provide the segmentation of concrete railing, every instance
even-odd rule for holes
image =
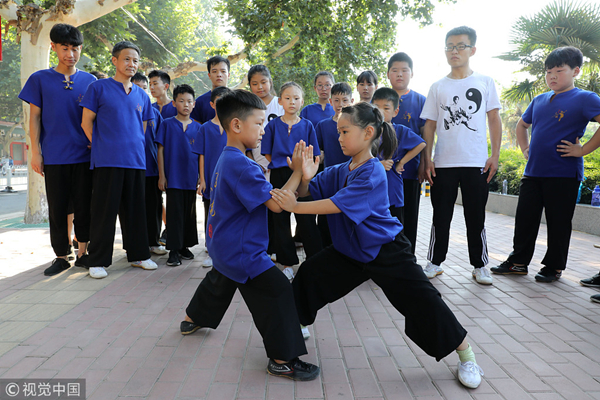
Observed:
[[[600,236],[600,207],[593,207],[589,205],[577,204],[573,220],[573,230]],[[490,192],[486,208],[487,211],[506,215],[514,217],[516,212],[518,196],[510,195],[504,195],[497,193]],[[462,205],[462,197],[459,189],[459,191],[456,203]],[[545,216],[542,214],[542,223],[546,223]]]

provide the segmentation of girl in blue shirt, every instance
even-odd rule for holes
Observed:
[[[384,167],[372,154],[372,144],[381,142],[379,150],[389,159],[396,147],[396,137],[391,125],[385,123],[381,112],[369,103],[362,102],[343,109],[338,124],[341,148],[352,160],[330,167],[312,179],[318,168],[318,159],[314,161],[310,147],[305,152],[302,179],[297,191],[299,196],[312,195],[315,201],[297,202],[293,191],[273,189],[272,197],[283,209],[300,214],[328,214],[329,223],[333,244],[302,264],[293,282],[295,301],[301,324],[308,325],[313,323],[320,308],[339,299],[370,278],[379,285],[392,305],[405,317],[405,332],[419,347],[439,361],[456,349],[459,355],[458,376],[461,383],[471,389],[479,386],[483,372],[476,363],[474,354],[466,339],[466,332],[424,273],[410,250],[410,244],[401,232],[402,224],[390,215],[387,194],[387,183]]]

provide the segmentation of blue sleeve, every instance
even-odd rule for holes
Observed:
[[[308,118],[307,115],[307,106],[306,106],[301,110],[300,115],[300,117],[307,119]]]
[[[261,143],[261,154],[267,154],[271,155],[273,150],[273,143],[275,132],[275,123],[276,117],[270,121],[265,128],[265,132],[262,138]]]
[[[26,83],[20,93],[18,97],[22,100],[30,104],[32,104],[42,109],[42,94],[39,82],[38,75],[34,73],[28,79]]]
[[[313,147],[313,156],[317,156],[321,154],[320,149],[315,130],[313,125],[310,121],[306,121],[308,122],[308,141],[307,145],[312,145]]]
[[[588,94],[588,97],[584,103],[584,107],[583,111],[585,118],[591,121],[597,116],[600,115],[600,97],[595,93],[593,92]]]
[[[371,206],[369,200],[370,194],[374,189],[373,184],[369,179],[371,169],[365,169],[350,182],[349,185],[343,188],[330,198],[334,203],[342,212],[346,216],[357,225],[361,223],[371,215]]]
[[[144,104],[142,117],[142,121],[148,121],[154,119],[154,113],[150,99],[145,93],[142,93],[143,99]]]
[[[98,93],[97,89],[98,85],[94,83],[96,82],[92,82],[88,87],[80,103],[80,106],[86,108],[95,113],[99,112],[98,111]]]
[[[316,135],[318,146],[319,144],[319,149],[325,151],[324,148],[323,142],[322,121],[318,123],[316,127]]]
[[[535,102],[535,97],[522,115],[521,117],[525,123],[530,124],[532,124],[532,117],[533,109]]]
[[[192,152],[199,155],[204,155],[205,153],[206,129],[207,130],[202,124],[199,130],[195,141],[193,146],[192,147]]]
[[[248,165],[240,174],[234,191],[237,197],[244,206],[248,212],[252,212],[255,208],[269,200],[271,196],[270,192],[273,187],[266,179],[257,163],[256,165]]]
[[[327,189],[331,189],[335,190],[334,185],[333,179],[335,175],[332,168],[326,168],[325,170],[318,174],[310,181],[309,186],[309,191],[314,201],[329,198]]]
[[[422,138],[411,130],[401,125],[403,129],[401,130],[399,144],[399,151],[398,151],[400,159],[408,152],[420,144],[426,142]]]
[[[155,142],[160,144],[164,146],[165,141],[166,137],[167,124],[162,123],[158,129],[157,132],[155,140]]]

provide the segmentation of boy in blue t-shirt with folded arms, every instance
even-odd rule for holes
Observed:
[[[579,144],[579,139],[585,132],[588,122],[594,120],[600,123],[600,97],[595,93],[576,88],[574,84],[575,77],[579,74],[583,61],[583,55],[579,49],[570,46],[554,49],[545,60],[546,82],[551,91],[535,97],[517,124],[517,140],[527,162],[521,184],[515,219],[513,250],[506,261],[491,269],[492,273],[525,275],[529,272],[527,267],[533,256],[543,208],[547,219],[547,250],[542,263],[544,267],[534,276],[537,282],[552,282],[558,280],[566,266],[574,212],[580,183],[583,179],[583,156],[592,152],[600,146],[600,128],[584,146]],[[532,126],[530,144],[527,131]]]
[[[201,125],[189,117],[194,105],[194,91],[189,85],[183,84],[176,87],[174,91],[174,101],[178,116],[165,119],[158,130],[156,140],[158,147],[159,189],[167,192],[167,224],[169,231],[166,246],[170,251],[167,263],[168,267],[181,265],[181,259],[189,260],[194,258],[193,253],[188,248],[198,244],[198,238],[196,216],[196,193],[198,181],[198,156],[192,152],[192,148],[199,134]]]
[[[228,308],[238,288],[251,313],[255,324],[262,337],[269,361],[267,369],[268,374],[302,381],[315,379],[319,374],[319,367],[302,361],[298,357],[307,353],[294,303],[292,288],[286,276],[274,265],[266,251],[268,243],[267,210],[282,212],[271,196],[272,185],[266,180],[261,168],[256,162],[245,156],[246,149],[257,147],[264,133],[263,126],[266,106],[258,96],[245,90],[235,90],[217,99],[216,112],[227,135],[227,144],[216,165],[211,181],[211,187],[207,245],[214,262],[214,268],[210,270],[200,284],[186,310],[186,316],[180,328],[183,335],[191,334],[202,327],[216,329]],[[295,146],[290,164],[295,171],[283,189],[295,190],[298,186],[302,175],[300,166],[303,162],[304,141]]]
[[[149,96],[139,87],[130,81],[137,71],[141,52],[135,44],[123,40],[113,47],[111,59],[116,68],[115,77],[99,80],[90,84],[80,104],[83,108],[82,127],[91,144],[91,166],[94,170],[92,199],[91,204],[90,244],[88,264],[90,277],[100,279],[107,276],[106,268],[111,265],[117,214],[120,221],[123,239],[123,247],[127,252],[127,258],[132,266],[150,270],[156,269],[157,265],[150,258],[147,230],[145,204],[139,201],[140,194],[145,192],[146,155],[145,150],[145,131],[148,121],[152,120],[153,114]]]

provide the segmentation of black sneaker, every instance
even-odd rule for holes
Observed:
[[[490,268],[490,272],[497,274],[507,274],[528,275],[528,266],[518,266],[514,265],[511,261],[507,260],[498,265]]]
[[[275,376],[279,376],[298,381],[308,381],[316,379],[320,372],[320,368],[315,365],[301,361],[299,358],[295,358],[295,359],[284,364],[278,364],[273,359],[269,359],[269,363],[266,371],[271,375]]]
[[[167,232],[166,227],[161,234],[161,235],[159,239],[159,244],[163,246],[166,246],[167,236]]]
[[[169,266],[177,266],[181,265],[181,261],[180,259],[179,252],[175,250],[171,250],[169,253],[169,256],[166,265]]]
[[[589,278],[580,280],[580,284],[584,286],[591,287],[600,288],[600,273],[599,273]]]
[[[590,297],[590,300],[593,302],[600,303],[600,294],[595,294]]]
[[[180,330],[183,335],[188,335],[193,333],[199,329],[201,328],[201,326],[194,324],[196,323],[185,321],[185,320],[181,322],[180,326]]]
[[[562,270],[556,270],[552,268],[545,266],[535,275],[535,280],[539,282],[543,282],[548,283],[556,281],[560,278],[562,274]]]
[[[56,258],[52,263],[50,267],[49,267],[44,271],[44,275],[47,276],[53,276],[58,274],[66,270],[71,267],[70,263],[66,260],[62,258]]]
[[[179,256],[182,258],[180,259],[189,260],[194,259],[194,255],[188,248],[184,248],[180,250],[179,251]]]
[[[89,265],[88,261],[89,255],[87,254],[85,254],[77,258],[74,264],[74,265],[78,267],[87,268],[89,269]]]

